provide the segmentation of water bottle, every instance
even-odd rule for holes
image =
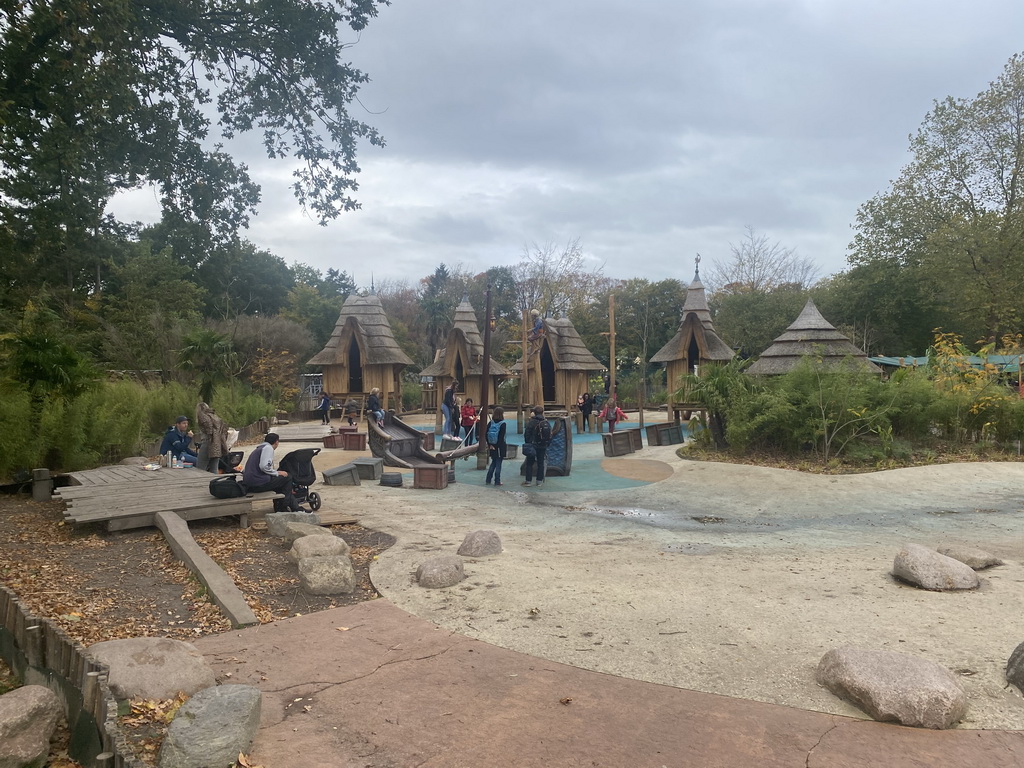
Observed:
[[[173,462],[172,455],[171,451],[167,451],[165,465],[168,468],[173,468]]]

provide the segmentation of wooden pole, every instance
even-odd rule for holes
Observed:
[[[486,469],[488,460],[488,448],[486,442],[486,434],[489,417],[490,361],[491,333],[492,293],[489,283],[485,292],[486,304],[484,324],[482,372],[482,380],[479,416],[476,426],[476,435],[478,448],[477,455],[477,469]]]
[[[615,335],[614,300],[614,294],[609,294],[610,350],[610,361],[609,365],[610,373],[610,396],[616,400],[616,405],[618,405],[618,399],[616,393],[616,380]]]
[[[519,399],[517,417],[517,433],[522,434],[524,422],[524,408],[526,395],[526,391],[529,382],[528,365],[528,310],[524,309],[522,323],[522,362],[520,371],[519,392]]]

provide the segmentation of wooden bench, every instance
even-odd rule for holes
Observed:
[[[254,501],[284,498],[280,492],[264,492],[231,499],[218,499],[209,494],[209,482],[215,476],[195,469],[145,471],[137,466],[117,466],[71,474],[72,480],[80,483],[55,489],[54,498],[65,503],[64,519],[73,525],[105,522],[108,532],[155,525],[156,513],[170,510],[186,521],[238,515],[241,526],[247,528]]]

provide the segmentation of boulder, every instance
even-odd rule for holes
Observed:
[[[351,551],[347,541],[337,536],[310,535],[301,537],[295,540],[292,547],[286,555],[287,559],[294,563],[308,557],[349,556]]]
[[[937,591],[975,589],[981,584],[979,578],[972,568],[959,561],[917,544],[906,544],[896,556],[892,572],[895,577],[924,589]]]
[[[97,661],[109,667],[109,685],[115,697],[122,700],[136,698],[161,700],[175,697],[179,691],[190,695],[216,684],[213,671],[196,648],[189,643],[167,638],[133,638],[99,642],[89,647],[88,652]]]
[[[318,595],[348,594],[354,591],[356,584],[355,574],[349,555],[344,555],[307,557],[298,561],[298,570],[301,588],[308,593]]]
[[[159,754],[159,768],[208,768],[234,765],[240,753],[248,753],[259,724],[261,705],[261,694],[258,688],[244,685],[221,685],[201,691],[181,706],[170,725]]]
[[[843,646],[829,651],[820,661],[816,674],[817,681],[836,695],[851,702],[878,721],[894,721],[907,726],[941,729],[949,728],[963,718],[967,708],[967,698],[958,681],[949,671],[929,660],[896,652]]]
[[[1006,668],[1005,675],[1008,683],[1012,684],[1024,694],[1024,641],[1014,649],[1009,658]]]
[[[488,530],[478,530],[467,534],[456,554],[466,557],[482,557],[500,554],[503,550],[500,538],[496,532]]]
[[[267,526],[268,533],[272,536],[283,538],[285,534],[285,524],[292,522],[319,525],[321,521],[319,516],[314,513],[292,512],[276,512],[266,514],[265,519]]]
[[[13,690],[0,697],[0,765],[4,768],[41,768],[46,765],[50,749],[50,741],[58,723],[63,717],[62,705],[57,696],[45,686],[28,685]]]
[[[286,522],[283,528],[282,538],[289,542],[293,542],[298,539],[307,536],[321,535],[326,536],[335,536],[331,531],[318,525],[302,522]]]
[[[965,546],[951,546],[938,549],[939,553],[963,563],[975,570],[981,570],[995,566],[1003,565],[1003,561],[990,553],[978,548],[964,545]]]
[[[424,562],[419,566],[416,572],[416,578],[419,585],[426,588],[441,588],[455,585],[465,579],[463,561],[458,555],[438,555]]]

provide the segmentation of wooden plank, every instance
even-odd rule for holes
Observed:
[[[217,499],[207,494],[204,498],[185,500],[172,500],[160,507],[127,507],[116,509],[108,507],[100,507],[92,509],[84,509],[79,513],[72,514],[65,516],[77,523],[99,522],[107,519],[124,518],[152,515],[160,511],[173,511],[188,519],[195,519],[186,516],[197,510],[210,510],[220,508],[229,508],[241,505],[250,505],[255,501],[265,500],[271,501],[277,498],[283,498],[283,494],[276,492],[264,492],[250,497],[242,497],[230,499]],[[225,511],[223,515],[235,514],[237,512]],[[248,506],[245,511],[249,511]]]
[[[322,510],[315,512],[320,518],[320,525],[352,524],[358,523],[358,518],[351,515],[345,514],[339,511],[332,511],[326,512]]]

